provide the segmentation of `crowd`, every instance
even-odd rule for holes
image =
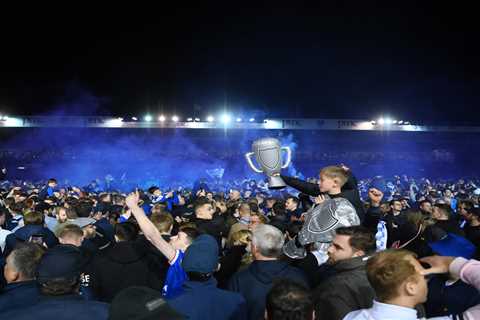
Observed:
[[[113,184],[93,182],[83,187],[57,182],[54,178],[42,183],[19,181],[0,183],[0,264],[3,270],[0,276],[0,319],[272,319],[356,319],[480,319],[480,207],[480,183],[474,180],[438,181],[400,176],[390,178],[378,177],[358,181],[348,167],[339,165],[322,168],[318,177],[303,180],[295,177],[281,176],[289,188],[279,191],[268,190],[266,183],[249,180],[229,182],[200,180],[191,185],[151,186],[145,190],[122,184],[131,190],[120,190]]]

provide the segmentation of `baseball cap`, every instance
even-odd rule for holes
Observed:
[[[182,262],[182,266],[185,272],[196,272],[205,274],[214,272],[218,266],[218,257],[219,251],[217,241],[212,236],[204,234],[196,238],[186,251]]]
[[[79,249],[72,245],[60,244],[48,249],[40,261],[37,271],[37,280],[41,283],[50,280],[63,278],[68,279],[79,277],[84,264],[84,261],[82,255]]]

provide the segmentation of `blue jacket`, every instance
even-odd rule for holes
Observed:
[[[239,294],[219,289],[216,286],[217,282],[214,278],[204,282],[185,281],[183,288],[184,290],[182,294],[172,299],[168,300],[169,305],[178,312],[186,316],[191,320],[203,320],[207,319],[212,320],[247,320],[245,299]]]
[[[6,312],[11,310],[18,309],[25,307],[27,300],[29,305],[34,304],[38,301],[40,294],[36,281],[32,280],[33,281],[27,281],[15,283],[8,284],[0,293],[0,313]]]
[[[248,319],[253,320],[264,319],[265,302],[267,294],[276,280],[286,279],[298,282],[308,288],[308,283],[302,271],[290,265],[283,261],[274,260],[272,261],[255,261],[246,269],[236,273],[231,279],[229,285],[229,290],[241,293],[246,300],[248,313]]]
[[[40,234],[44,236],[43,237],[45,244],[50,248],[58,244],[58,240],[52,231],[42,225],[25,225],[6,237],[6,243],[4,253],[5,258],[15,247],[17,241],[26,242],[30,239],[31,236]]]
[[[39,302],[35,304],[26,303],[25,307],[3,313],[0,313],[0,319],[31,320],[31,319],[40,320],[106,320],[108,317],[109,309],[109,305],[104,303],[93,301],[84,301],[80,295],[69,295],[68,296],[52,297],[48,297],[42,296]]]

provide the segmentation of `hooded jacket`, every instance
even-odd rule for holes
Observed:
[[[307,281],[302,271],[296,268],[292,267],[284,261],[272,260],[274,261],[254,261],[248,268],[237,273],[233,276],[229,284],[229,290],[241,293],[247,302],[247,309],[248,319],[254,320],[263,319],[264,314],[266,297],[275,280],[286,279],[291,280],[308,287]]]
[[[137,251],[133,242],[126,241],[124,242],[119,242],[104,252],[99,253],[93,260],[90,266],[90,282],[93,294],[99,301],[111,302],[115,295],[123,289],[132,286],[143,286],[152,287],[151,283],[158,279],[149,267],[147,254]]]
[[[365,268],[368,257],[359,257],[337,262],[331,267],[335,273],[332,276],[325,280],[315,289],[313,294],[316,314],[321,315],[321,318],[327,320],[341,320],[347,314],[352,311],[371,307],[375,296],[375,293],[368,281]]]

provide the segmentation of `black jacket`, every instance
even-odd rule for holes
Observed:
[[[219,248],[221,248],[221,241],[222,237],[228,237],[228,228],[223,217],[218,215],[214,215],[213,219],[210,220],[197,218],[195,216],[192,220],[195,224],[200,233],[208,234],[214,237],[217,241],[219,245]]]
[[[223,289],[227,288],[227,285],[229,280],[235,272],[237,272],[241,265],[242,258],[246,251],[246,245],[236,245],[229,249],[224,256],[220,258],[220,269],[215,273],[215,277],[218,283],[218,288]]]
[[[115,295],[122,290],[131,286],[144,286],[151,287],[153,283],[157,278],[148,267],[148,262],[146,254],[137,251],[133,242],[126,242],[120,242],[100,253],[95,257],[90,265],[91,269],[89,273],[91,278],[90,285],[94,295],[99,301],[111,302]]]
[[[145,256],[149,271],[154,278],[152,282],[149,285],[149,287],[160,292],[163,288],[165,279],[168,271],[169,265],[167,258],[149,241],[145,237],[144,235],[139,235],[137,239],[134,244],[135,248],[139,255]],[[171,237],[163,235],[165,241],[169,241]]]
[[[342,188],[342,192],[334,197],[341,197],[346,199],[350,201],[355,208],[361,222],[364,220],[365,213],[363,204],[360,198],[357,181],[353,174],[349,173],[348,176],[349,176],[348,180]],[[287,185],[300,191],[301,192],[315,197],[321,194],[320,190],[318,185],[314,183],[310,183],[299,179],[281,175],[282,179],[284,180]]]
[[[375,293],[368,281],[365,268],[366,262],[366,257],[359,257],[342,261],[333,265],[333,269],[336,273],[321,283],[314,291],[313,295],[315,303],[316,314],[321,315],[321,319],[332,320],[342,320],[348,312],[371,307],[375,296]]]
[[[451,219],[447,220],[436,220],[435,225],[439,227],[448,233],[453,233],[460,236],[465,237],[465,234],[458,224],[455,219]]]
[[[247,302],[247,312],[249,320],[256,320],[264,318],[265,303],[267,294],[271,288],[275,280],[287,279],[298,282],[308,288],[307,281],[302,271],[289,265],[283,261],[273,260],[275,261],[255,261],[246,269],[236,273],[231,279],[229,286],[229,290],[241,293]]]

